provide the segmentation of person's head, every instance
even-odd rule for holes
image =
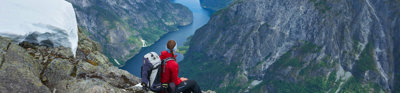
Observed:
[[[175,41],[173,40],[169,40],[167,43],[167,47],[172,55],[175,61],[176,61],[175,55],[174,54],[174,49],[176,49],[176,45],[177,46]]]

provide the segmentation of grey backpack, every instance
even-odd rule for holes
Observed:
[[[165,65],[163,64],[167,64],[168,61],[173,60],[174,60],[172,57],[161,60],[158,54],[154,52],[150,52],[145,55],[143,59],[143,64],[141,68],[141,71],[142,85],[146,91],[147,90],[150,89],[151,91],[156,92],[167,91],[164,93],[174,93],[175,89],[175,85],[174,83],[164,84],[161,83],[161,75],[162,71],[165,71],[165,68],[161,70],[161,66],[165,66]]]
[[[145,89],[150,89],[151,91],[158,92],[162,91],[161,76],[161,66],[162,62],[161,62],[160,58],[157,53],[153,52],[150,52],[145,55],[143,59],[143,64],[141,68],[141,72],[142,84]]]

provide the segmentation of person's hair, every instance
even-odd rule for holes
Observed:
[[[176,45],[176,42],[173,40],[169,40],[167,44],[167,47],[170,51],[174,60],[176,61],[175,54],[174,56],[174,51],[173,50]]]

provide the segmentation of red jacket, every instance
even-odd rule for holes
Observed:
[[[176,61],[175,60],[171,60],[167,62],[166,61],[165,70],[165,71],[161,73],[161,83],[167,83],[174,82],[176,86],[180,84],[181,82],[180,78],[178,77],[179,67]],[[168,51],[162,51],[160,57],[161,60],[171,57],[172,57],[172,54],[167,52]],[[164,66],[162,64],[161,69],[164,70]],[[176,59],[176,54],[175,57]]]

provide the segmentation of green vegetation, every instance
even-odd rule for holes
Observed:
[[[269,68],[273,71],[280,71],[288,67],[292,67],[292,71],[299,71],[304,69],[303,74],[298,77],[301,79],[299,82],[279,81],[279,79],[273,79],[270,81],[264,81],[260,84],[254,87],[249,91],[254,92],[263,92],[262,87],[270,86],[277,87],[277,89],[283,89],[278,92],[297,92],[297,90],[301,89],[301,92],[316,92],[327,91],[332,88],[338,88],[338,83],[333,81],[336,79],[336,75],[333,71],[330,75],[324,74],[318,75],[316,76],[310,75],[311,72],[322,69],[321,67],[329,68],[335,66],[335,64],[329,63],[330,57],[326,57],[319,62],[313,62],[309,67],[301,68],[306,65],[307,62],[303,61],[305,56],[313,53],[317,53],[321,51],[321,47],[309,42],[304,42],[301,46],[297,47],[283,55],[280,59]],[[251,82],[245,81],[240,81],[248,77],[247,76],[241,75],[241,71],[239,67],[241,65],[240,62],[236,62],[226,63],[220,60],[213,60],[206,55],[205,53],[201,52],[194,52],[189,55],[185,55],[184,61],[180,63],[181,75],[188,78],[196,80],[202,88],[207,89],[216,90],[217,92],[228,93],[242,91],[248,87]],[[225,77],[231,78],[231,81],[224,81]],[[280,75],[282,74],[273,74],[276,73],[281,73],[279,72],[267,73],[269,74]],[[299,53],[302,55],[293,55]],[[221,86],[222,83],[227,86]],[[271,54],[266,56],[267,59]],[[292,73],[291,76],[295,75],[295,73]]]
[[[314,75],[311,73],[317,73],[314,71],[320,71],[320,69],[323,69],[328,67],[329,65],[325,63],[321,62],[314,65],[312,65],[303,69],[298,76],[296,76],[298,80],[294,82],[286,81],[282,81],[282,80],[278,78],[274,78],[270,80],[263,84],[265,84],[274,87],[274,89],[277,89],[276,92],[281,93],[295,93],[293,92],[300,93],[323,93],[329,91],[335,90],[340,87],[339,86],[339,82],[335,82],[336,78],[336,73],[334,72],[327,74]],[[266,86],[264,85],[257,85],[260,86]],[[328,75],[330,77],[325,77]],[[323,67],[318,67],[321,66]]]
[[[230,4],[227,6],[218,10],[212,14],[212,16],[219,15],[219,14],[223,14],[223,12],[227,10],[234,5],[239,5],[237,4],[242,3],[245,1],[243,0],[230,0],[231,4]]]
[[[261,87],[270,87],[278,90],[271,90],[278,93],[294,93],[292,92],[301,93],[326,93],[324,92],[334,93],[339,87],[341,81],[336,81],[336,72],[324,73],[325,71],[329,71],[329,69],[333,68],[337,65],[337,62],[329,62],[332,60],[330,56],[327,56],[318,61],[312,61],[307,64],[303,60],[304,57],[310,53],[316,53],[320,51],[320,47],[314,45],[306,42],[301,46],[293,49],[281,56],[275,63],[270,66],[270,70],[266,73],[270,75],[272,74],[276,76],[268,76],[270,79],[257,86],[250,91],[253,92],[261,92],[265,90],[255,89]],[[341,93],[367,93],[372,92],[374,93],[383,91],[379,85],[373,82],[363,81],[362,76],[365,71],[370,70],[376,70],[373,57],[373,44],[369,43],[361,54],[360,58],[354,66],[354,73],[355,77],[352,77],[344,83],[341,87]],[[282,74],[282,70],[289,68],[290,66],[291,68],[288,75]],[[296,79],[291,81],[282,81],[287,79]],[[297,70],[300,73],[296,74]]]
[[[115,29],[117,26],[116,22],[117,23],[123,23],[121,19],[118,18],[121,18],[114,13],[111,13],[111,12],[105,9],[100,6],[92,6],[91,8],[90,6],[88,10],[94,11],[98,11],[95,13],[97,13],[96,18],[101,18],[99,19],[103,20],[103,24],[107,25],[108,27],[108,29]]]
[[[91,36],[92,35],[88,32],[86,27],[84,26],[79,26],[78,29],[87,36]]]
[[[311,75],[310,73],[317,71],[319,71],[323,69],[329,68],[333,68],[336,64],[337,63],[331,63],[327,61],[330,60],[330,57],[325,57],[319,62],[311,62],[314,64],[309,64],[306,68],[302,69],[299,73],[299,75],[305,78],[307,78],[305,77]]]
[[[232,93],[242,91],[244,91],[240,89],[244,89],[247,88],[250,84],[250,82],[244,83],[240,81],[242,79],[247,77],[242,74],[238,75],[240,76],[234,77],[233,76],[234,80],[230,81],[229,82],[227,85],[227,86],[222,87],[215,90],[216,91],[222,93]],[[237,72],[240,73],[242,72]]]
[[[298,83],[291,83],[286,81],[276,80],[269,81],[268,85],[269,84],[272,84],[272,86],[276,87],[278,93],[323,93],[327,91],[332,87],[335,87],[334,80],[336,79],[329,78],[327,79],[323,77],[311,77],[307,79]],[[333,76],[336,74],[330,74]],[[336,86],[338,86],[337,83]]]
[[[307,62],[305,58],[313,54],[321,52],[321,47],[309,42],[304,42],[299,46],[293,48],[283,55],[273,64],[270,67],[266,74],[268,79],[263,81],[259,84],[250,89],[250,93],[263,93],[267,87],[277,90],[267,90],[276,93],[327,93],[325,92],[334,93],[337,89],[341,88],[339,92],[344,93],[356,93],[383,92],[381,86],[374,82],[366,81],[362,80],[362,76],[367,70],[376,71],[373,53],[374,50],[372,42],[368,44],[361,54],[358,61],[355,64],[352,72],[354,76],[343,82],[343,85],[340,87],[341,80],[336,81],[336,71],[331,69],[339,65],[338,62],[331,62],[334,60],[328,54],[320,60],[315,59]],[[192,53],[180,63],[182,75],[191,79],[197,80],[200,86],[204,89],[210,89],[218,91],[216,92],[229,93],[243,91],[239,89],[246,89],[251,83],[240,81],[247,77],[239,73],[242,73],[239,67],[241,62],[232,62],[229,64],[219,60],[213,60],[207,56],[204,52],[195,52]],[[223,81],[227,77],[232,81]],[[355,41],[356,45],[360,42]],[[354,46],[356,50],[359,47]],[[221,86],[222,83],[227,86]],[[269,58],[270,54],[265,57]],[[399,76],[399,73],[394,75]],[[257,66],[253,69],[257,69]]]
[[[112,11],[116,9],[111,6],[93,6],[83,7],[79,5],[73,5],[76,11],[82,12],[84,16],[76,19],[79,21],[87,21],[86,17],[91,17],[89,24],[93,24],[97,27],[81,27],[87,24],[79,24],[85,34],[102,45],[104,54],[111,59],[112,63],[117,66],[115,61],[112,59],[116,59],[122,64],[130,58],[137,54],[141,48],[143,44],[141,39],[145,40],[147,45],[150,45],[155,42],[163,35],[169,31],[177,30],[178,28],[176,23],[182,23],[180,17],[186,17],[181,14],[172,13],[168,12],[161,12],[158,10],[162,15],[160,19],[158,15],[150,15],[144,18],[139,18],[144,20],[136,20],[137,18],[132,18],[135,16],[145,15],[147,13],[130,16],[126,16],[122,15],[132,12],[128,9],[123,9],[120,11]],[[131,52],[126,55],[120,55],[116,53],[117,48],[123,48],[120,50]],[[156,7],[170,7],[170,4],[160,4]],[[191,12],[186,10],[182,11],[180,10],[177,12],[191,14]],[[176,4],[172,6],[187,8],[180,4]],[[149,9],[140,9],[137,11],[146,11]],[[91,2],[101,4],[108,2]],[[163,10],[171,10],[169,9],[160,9]],[[121,37],[117,37],[122,35],[121,34],[125,35]],[[133,48],[127,48],[131,46]]]
[[[255,86],[249,90],[250,92],[251,93],[264,93],[265,89],[264,91],[265,87],[267,87],[267,83],[263,81],[264,82],[262,82],[259,84]]]
[[[286,68],[290,66],[291,67],[295,70],[299,70],[302,66],[303,67],[306,62],[302,61],[305,57],[307,54],[320,52],[321,48],[321,47],[318,46],[309,42],[304,42],[304,44],[303,45],[299,47],[295,47],[294,49],[289,51],[280,57],[271,67],[272,70],[277,70]],[[293,55],[294,52],[301,54],[302,55]]]
[[[194,52],[189,55],[185,55],[184,61],[180,63],[181,73],[184,77],[187,77],[198,81],[199,85],[203,87],[201,88],[216,90],[217,92],[228,93],[241,91],[245,91],[239,89],[245,89],[249,86],[251,82],[240,81],[247,77],[241,74],[239,66],[241,65],[240,62],[232,62],[228,64],[218,60],[211,60],[205,53],[199,52]],[[265,87],[271,85],[280,89],[279,92],[297,92],[297,90],[301,89],[301,92],[327,91],[332,88],[338,88],[338,83],[333,81],[336,79],[336,75],[333,71],[330,75],[323,74],[315,76],[309,75],[312,71],[319,70],[319,67],[324,67],[328,68],[334,66],[334,64],[329,63],[330,57],[325,57],[322,61],[318,62],[314,62],[310,67],[304,68],[303,76],[299,76],[302,82],[293,83],[295,82],[279,81],[278,79],[270,81],[264,81],[250,90],[252,92],[264,92],[261,87]],[[273,71],[279,71],[286,68],[290,66],[294,71],[303,69],[301,68],[308,62],[304,62],[303,59],[306,55],[319,52],[321,51],[321,47],[309,42],[303,42],[302,46],[296,47],[292,50],[282,56],[277,62],[270,66]],[[226,75],[230,75],[227,77],[233,79],[230,81],[224,81]],[[293,55],[294,52],[302,54],[303,55]],[[226,86],[220,86],[223,82]],[[266,55],[266,58],[270,56],[271,55]],[[273,74],[276,75],[281,75],[279,74]]]
[[[129,41],[127,43],[131,44],[142,45],[143,43],[139,40],[141,39],[135,36],[130,36],[127,41]]]
[[[394,49],[398,51],[393,52],[396,53],[397,53],[397,57],[394,59],[397,60],[397,63],[394,63],[398,65],[395,65],[396,71],[395,69],[394,75],[395,79],[394,77],[394,84],[395,90],[394,88],[395,93],[400,93],[400,87],[399,89],[400,85],[400,68],[399,70],[400,66],[399,64],[400,56],[400,49],[398,48]]]
[[[289,66],[297,68],[299,68],[303,66],[305,62],[301,61],[302,59],[302,57],[299,57],[291,58],[291,54],[292,54],[290,50],[289,52],[284,54],[285,55],[282,55],[280,59],[275,62],[273,67],[277,70],[279,69],[283,69],[289,67]]]
[[[103,24],[107,26],[107,29],[113,31],[124,30],[131,33],[139,32],[140,33],[139,35],[141,36],[130,36],[128,39],[128,43],[131,44],[142,45],[137,43],[141,43],[139,37],[141,37],[145,40],[150,43],[157,41],[160,37],[166,33],[166,31],[164,31],[161,29],[160,29],[158,24],[162,23],[162,21],[160,20],[152,21],[147,24],[150,25],[142,28],[132,28],[132,24],[131,26],[129,23],[130,20],[124,20],[119,18],[122,18],[118,16],[114,13],[112,13],[105,9],[99,6],[94,6],[89,9],[90,10],[96,10],[98,14],[97,15],[102,21],[103,19]],[[170,26],[172,27],[166,27],[169,29],[176,29],[178,28],[174,27]],[[107,37],[107,42],[110,42],[110,37]],[[165,16],[168,20],[169,16]]]
[[[176,51],[182,54],[186,54],[186,53],[189,48],[189,46],[180,46],[179,48],[178,46],[178,51]]]
[[[218,87],[223,81],[226,75],[228,74],[231,76],[236,76],[236,72],[239,72],[239,68],[240,64],[241,63],[237,62],[226,63],[220,60],[213,60],[208,57],[205,53],[199,52],[194,52],[189,55],[185,55],[186,58],[181,62],[179,63],[180,69],[180,73],[183,77],[187,77],[190,79],[196,80],[200,86],[204,89],[208,89],[215,90],[218,92],[224,91],[228,91],[235,92],[235,91],[229,88],[239,87],[243,86],[239,83],[239,80],[234,80],[229,82],[228,86],[225,87],[217,90]],[[234,77],[228,77],[231,78],[236,78]],[[230,89],[231,90],[224,90],[226,89]],[[240,74],[239,77],[240,79]]]
[[[268,86],[278,90],[271,90],[278,93],[322,93],[330,91],[339,87],[339,82],[335,82],[336,78],[336,72],[325,73],[322,71],[329,71],[329,69],[335,67],[336,63],[330,63],[331,57],[327,56],[322,59],[318,61],[305,62],[304,59],[307,56],[311,54],[320,52],[322,48],[310,42],[304,42],[301,46],[295,47],[280,57],[275,63],[271,65],[268,72],[267,71],[267,76],[269,79],[261,84],[252,89],[251,92],[261,92],[265,90],[255,89],[258,87],[264,87]],[[282,73],[287,73],[281,71],[285,70],[289,70],[290,66],[290,70],[287,75]],[[292,81],[284,81],[281,79],[287,79],[291,79],[296,78]],[[268,76],[273,74],[275,76]]]
[[[399,87],[400,87],[400,79],[399,81],[400,77],[400,73],[395,73],[395,78],[394,82],[395,80],[394,87],[396,87],[398,87],[393,90],[396,92],[394,93],[400,93],[400,88],[397,88]]]
[[[178,47],[178,51],[176,51],[182,54],[186,54],[187,50],[188,52],[190,42],[193,36],[194,35],[190,36],[189,36],[184,43],[183,46]]]
[[[325,13],[331,9],[332,8],[328,6],[327,0],[311,0],[309,1],[313,3],[315,8],[319,10],[320,12]]]
[[[374,51],[373,46],[373,42],[371,42],[367,44],[365,48],[360,55],[359,60],[355,63],[354,67],[353,72],[354,75],[357,80],[361,80],[362,79],[365,72],[369,70],[376,71],[376,65],[374,61],[374,57],[373,52]]]
[[[249,70],[250,73],[257,71],[260,69],[262,69],[264,62],[266,62],[268,58],[270,58],[272,54],[271,52],[270,54],[266,55],[268,56],[265,56],[263,60],[257,63],[257,65]],[[253,79],[255,78],[249,77],[249,79]]]
[[[188,71],[188,72],[192,72],[190,74],[188,73],[182,74],[185,75],[199,75],[201,76],[207,74],[215,74],[210,76],[219,76],[224,75],[228,72],[237,72],[238,70],[237,66],[239,66],[239,64],[237,63],[231,63],[230,66],[225,66],[228,65],[224,63],[219,61],[209,61],[207,62],[191,62],[191,66],[192,65]],[[212,72],[210,73],[202,73],[204,72]],[[199,71],[192,71],[194,70],[201,70]]]
[[[331,90],[337,90],[335,89],[339,88],[339,82],[335,82],[336,77],[336,73],[332,72],[330,75],[329,73],[329,77],[325,77],[324,75],[316,76],[309,76],[303,80],[301,80],[298,82],[293,82],[285,81],[277,79],[273,79],[262,83],[256,86],[249,91],[252,93],[263,93],[265,88],[261,88],[269,86],[272,87],[278,90],[272,90],[275,91],[277,93],[324,93],[330,91],[328,92],[333,93],[335,92]]]
[[[360,81],[355,78],[351,77],[346,83],[345,82],[341,88],[341,89],[340,93],[377,93],[381,91],[382,91],[382,90],[379,85],[374,83],[368,82],[367,83],[363,82]]]
[[[139,31],[141,34],[140,36],[145,40],[148,42],[153,42],[157,41],[160,37],[166,33],[166,31],[163,31],[156,26],[154,26],[152,27],[144,28],[139,30]]]
[[[320,52],[322,48],[310,42],[304,42],[304,44],[301,48],[300,46],[300,52],[303,53],[315,53]]]
[[[360,43],[360,41],[356,39],[353,39],[353,48],[351,52],[349,52],[353,55],[354,55],[358,54],[361,50],[361,47],[359,47]]]

